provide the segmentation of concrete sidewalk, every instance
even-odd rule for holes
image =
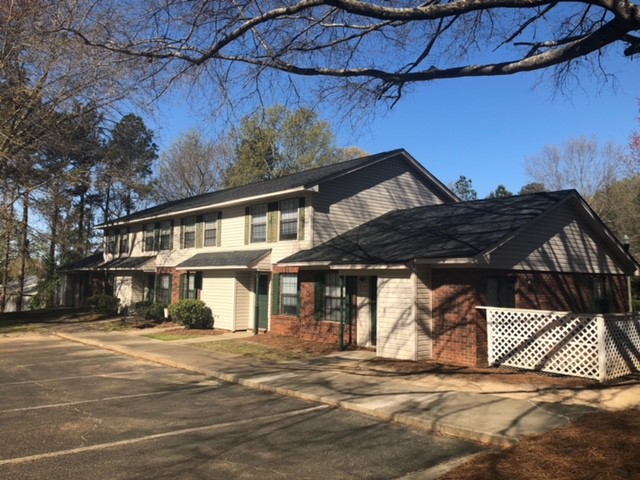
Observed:
[[[566,424],[584,414],[596,410],[587,406],[539,402],[502,396],[443,388],[435,378],[432,385],[359,373],[352,367],[363,359],[370,358],[373,353],[362,351],[339,352],[316,361],[267,363],[246,357],[216,353],[197,348],[188,343],[165,342],[129,333],[92,331],[72,332],[55,331],[55,336],[128,355],[136,358],[198,373],[251,388],[289,396],[355,411],[383,419],[461,438],[498,446],[513,445],[521,436],[542,433]],[[209,337],[209,341],[247,336],[243,333]]]

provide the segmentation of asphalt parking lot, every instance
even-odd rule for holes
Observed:
[[[242,478],[353,479],[432,478],[438,466],[480,451],[483,447],[458,440],[428,434],[353,413],[231,385],[200,375],[140,361],[124,356],[49,336],[0,337],[0,479],[85,479]]]

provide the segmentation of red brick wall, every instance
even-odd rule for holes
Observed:
[[[433,316],[433,344],[434,360],[448,363],[468,365],[486,365],[487,356],[486,319],[484,313],[474,307],[486,305],[487,277],[499,275],[516,276],[516,307],[527,309],[562,310],[581,312],[592,312],[591,295],[592,276],[587,274],[572,274],[533,272],[522,272],[516,273],[508,271],[464,269],[437,269],[432,272],[433,292],[432,302]],[[625,312],[627,308],[626,284],[624,276],[613,276],[611,281],[616,312]]]
[[[316,272],[300,271],[299,276],[301,295],[301,308],[300,317],[277,315],[271,315],[271,331],[276,334],[299,337],[304,340],[314,341],[339,345],[340,322],[316,320],[315,315],[315,278]],[[354,345],[356,341],[356,323],[355,318],[351,326],[345,325],[344,338],[345,345]],[[279,273],[296,273],[283,269],[279,269]]]

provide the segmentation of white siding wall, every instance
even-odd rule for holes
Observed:
[[[417,351],[415,297],[415,277],[407,273],[381,273],[378,279],[378,307],[377,328],[378,332],[377,351],[378,356],[398,359],[413,360],[417,359]]]
[[[251,295],[252,277],[255,273],[248,271],[243,271],[241,272],[237,272],[236,277],[235,289],[236,295],[235,330],[246,330],[253,326],[250,321],[251,317],[250,300]]]
[[[236,281],[233,272],[228,271],[224,272],[203,272],[203,286],[201,298],[207,306],[211,308],[214,315],[214,328],[218,328],[230,330],[235,330],[235,303],[236,292],[235,285]]]
[[[314,245],[317,245],[347,230],[392,210],[409,208],[417,206],[443,203],[410,169],[404,161],[399,158],[368,167],[320,185],[319,193],[314,197]]]
[[[587,273],[622,273],[614,260],[584,221],[576,216],[570,206],[565,204],[560,207],[544,218],[544,225],[537,221],[491,255],[491,265],[500,268],[530,269],[541,271],[557,271]]]
[[[433,340],[432,333],[432,323],[431,270],[426,268],[421,268],[417,271],[416,282],[416,289],[417,295],[416,300],[417,356],[417,360],[428,359],[432,357],[432,344]]]

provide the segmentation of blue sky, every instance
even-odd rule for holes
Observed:
[[[612,63],[617,79],[615,86],[610,82],[603,85],[587,77],[581,80],[580,86],[567,97],[557,93],[548,79],[537,85],[540,73],[501,77],[448,80],[427,84],[415,85],[390,112],[377,108],[377,114],[354,130],[339,123],[334,126],[339,146],[355,145],[371,153],[403,147],[438,178],[449,185],[462,174],[471,179],[480,197],[484,197],[501,183],[514,193],[531,180],[525,175],[524,162],[526,158],[540,153],[545,145],[558,145],[577,136],[595,136],[602,142],[613,141],[626,145],[632,131],[640,128],[638,121],[638,99],[640,92],[637,64],[622,59]],[[167,98],[160,104],[159,113],[148,125],[157,132],[160,150],[167,148],[180,134],[198,127],[206,133],[216,130],[207,115],[189,108],[177,95]],[[326,121],[330,116],[320,114]]]

